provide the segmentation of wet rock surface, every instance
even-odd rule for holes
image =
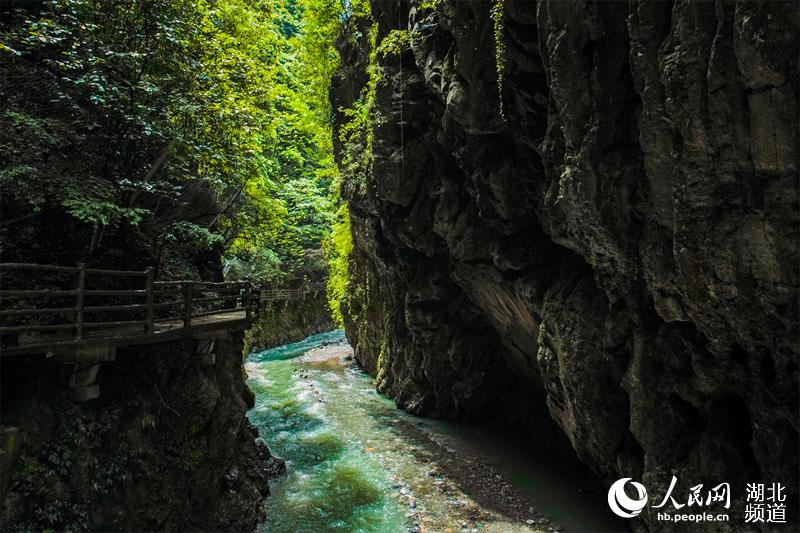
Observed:
[[[311,335],[328,331],[335,327],[329,315],[327,300],[324,293],[308,294],[301,300],[292,301],[264,303],[255,322],[245,335],[245,349],[247,353],[271,348],[280,345],[298,341]]]
[[[350,207],[354,245],[344,318],[357,360],[402,407],[414,413],[455,418],[501,412],[530,431],[532,442],[572,449],[605,480],[629,477],[642,480],[652,494],[664,494],[674,471],[681,495],[696,483],[731,483],[734,509],[743,510],[744,485],[755,480],[785,483],[796,521],[798,454],[798,211],[797,8],[790,2],[542,2],[505,0],[502,5],[500,61],[489,2],[442,2],[422,9],[417,2],[373,0],[378,42],[393,30],[409,30],[411,44],[398,55],[377,56],[382,73],[375,93],[372,170],[342,186]],[[340,44],[343,65],[331,91],[334,108],[351,104],[367,82],[367,27]],[[653,526],[655,510],[645,509],[638,525]]]

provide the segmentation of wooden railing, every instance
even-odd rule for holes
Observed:
[[[258,287],[247,281],[218,283],[183,280],[177,281],[155,281],[153,268],[139,271],[106,270],[86,267],[83,263],[73,267],[16,263],[0,263],[0,334],[29,334],[40,335],[45,332],[62,332],[77,341],[83,340],[92,329],[92,337],[98,337],[97,330],[114,328],[119,336],[119,329],[124,328],[134,334],[153,335],[159,322],[181,321],[184,328],[191,328],[193,318],[244,310],[244,317],[250,320],[265,302],[301,299],[308,293],[323,291],[325,283],[314,283],[291,289]],[[9,276],[13,277],[17,274],[13,289],[5,287]],[[50,280],[40,281],[32,279],[36,274],[52,276]],[[63,276],[71,276],[73,280],[71,287]],[[39,288],[47,284],[61,286],[54,288]]]
[[[325,282],[318,282],[304,285],[298,288],[288,289],[283,288],[279,289],[270,289],[261,287],[257,290],[261,302],[294,300],[301,299],[307,294],[324,291],[326,286]]]

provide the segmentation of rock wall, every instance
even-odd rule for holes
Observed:
[[[295,301],[275,302],[266,305],[261,311],[252,327],[245,333],[245,353],[263,350],[277,346],[301,340],[308,336],[333,330],[337,327],[330,317],[327,300],[324,292],[309,294],[302,300]]]
[[[72,367],[39,357],[2,359],[3,424],[19,427],[21,443],[0,515],[0,529],[7,531],[82,531],[151,530],[252,531],[264,517],[263,500],[269,491],[266,483],[271,454],[244,414],[253,403],[252,393],[243,381],[241,333],[229,340],[217,341],[215,365],[197,366],[192,339],[143,347],[119,349],[115,361],[103,364],[98,375],[101,397],[81,404],[68,400],[66,380]]]
[[[696,483],[732,483],[734,520],[742,520],[745,483],[760,480],[788,485],[791,519],[797,520],[798,424],[798,8],[793,2],[589,2],[535,1],[468,2],[371,1],[379,44],[391,31],[410,31],[410,44],[398,54],[376,55],[380,74],[374,96],[371,171],[349,176],[341,189],[349,204],[355,249],[350,260],[350,290],[343,305],[348,335],[360,362],[403,407],[415,413],[450,417],[473,416],[500,409],[539,439],[567,440],[581,459],[607,480],[627,477],[642,480],[652,494],[664,494],[673,473],[679,477],[678,495]],[[330,91],[334,110],[351,105],[368,84],[370,21],[354,19],[339,45],[343,64]],[[656,527],[653,509],[647,508],[635,527]],[[339,130],[348,116],[337,114]],[[347,147],[337,144],[340,161]]]

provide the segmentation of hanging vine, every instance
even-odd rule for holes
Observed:
[[[504,0],[495,0],[490,9],[490,14],[493,24],[493,32],[495,44],[495,62],[497,77],[497,84],[500,114],[504,121],[506,120],[503,102],[504,66],[506,51],[505,42],[503,38],[504,10]]]

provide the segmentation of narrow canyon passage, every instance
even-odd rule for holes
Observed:
[[[261,532],[342,530],[349,531],[550,531],[626,531],[625,522],[613,520],[602,499],[585,497],[587,470],[541,453],[533,454],[521,439],[489,427],[417,418],[397,409],[394,401],[376,392],[372,379],[352,362],[352,350],[340,330],[313,336],[299,342],[251,354],[246,363],[250,386],[256,394],[256,404],[247,414],[274,451],[288,462],[286,475],[270,482],[272,494],[266,501],[267,521],[258,526]]]
[[[0,5],[0,531],[486,532],[633,531],[640,533],[800,533],[800,0],[1,0]]]

